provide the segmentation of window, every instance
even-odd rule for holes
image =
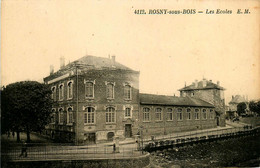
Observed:
[[[143,121],[150,121],[150,109],[148,108],[143,108]]]
[[[191,97],[194,97],[195,93],[194,95],[194,92],[191,92]]]
[[[212,109],[210,109],[210,119],[214,119],[214,110]]]
[[[106,110],[106,123],[114,123],[115,121],[115,109],[112,107],[108,107]]]
[[[125,108],[125,117],[131,117],[131,108]]]
[[[59,87],[59,100],[63,100],[64,96],[64,88],[63,84],[60,84]]]
[[[92,82],[86,82],[85,85],[85,94],[86,98],[94,98],[94,83]]]
[[[95,109],[92,107],[86,107],[85,110],[86,112],[84,114],[84,123],[86,124],[90,124],[95,122]]]
[[[177,120],[181,121],[183,118],[182,114],[182,110],[183,109],[179,108],[177,110]]]
[[[51,97],[55,102],[56,100],[56,87],[55,86],[51,88],[52,94],[51,93]]]
[[[64,120],[64,113],[62,108],[60,108],[59,111],[59,124],[63,124]]]
[[[167,121],[172,121],[173,119],[173,110],[170,108],[168,108],[167,111]]]
[[[73,82],[71,81],[70,80],[67,84],[67,99],[72,99],[73,95]]]
[[[195,120],[199,120],[199,109],[195,109]]]
[[[129,100],[131,100],[131,86],[129,85],[125,85],[124,88],[124,99]]]
[[[72,107],[69,107],[67,110],[67,122],[68,124],[72,124],[73,122],[73,116]]]
[[[160,121],[162,120],[162,109],[160,108],[156,108],[155,111],[155,120]]]
[[[187,111],[187,120],[191,120],[191,109],[189,108],[185,111]]]
[[[52,109],[52,111],[50,123],[55,123],[56,119],[55,118],[55,109]]]
[[[203,109],[202,112],[202,119],[207,119],[207,114],[206,109]]]
[[[112,83],[107,83],[107,98],[110,99],[114,99],[114,84]]]

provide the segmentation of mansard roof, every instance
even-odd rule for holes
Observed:
[[[196,90],[212,89],[226,90],[222,87],[218,85],[220,84],[216,84],[211,81],[207,80],[202,81],[204,80],[197,82],[197,85],[195,84],[196,82],[195,82],[192,84],[181,89],[179,89],[179,91],[183,91]],[[203,86],[203,82],[206,82],[206,86]]]
[[[75,71],[76,67],[82,72],[90,70],[117,70],[130,71],[135,73],[139,73],[140,72],[130,69],[130,68],[115,61],[115,58],[113,59],[101,57],[93,56],[87,55],[89,56],[84,56],[79,59],[72,62],[63,67],[62,67],[56,72],[52,74],[45,78],[43,79],[45,80],[52,79],[50,78],[56,77],[69,73],[73,72],[75,75]]]
[[[68,66],[74,65],[76,64],[82,66],[88,67],[92,69],[114,69],[129,70],[133,70],[129,68],[115,61],[115,59],[113,62],[113,59],[101,57],[92,56],[88,55],[89,56],[85,56],[67,65]]]
[[[164,105],[181,106],[199,107],[214,107],[213,105],[207,102],[200,99],[197,99],[189,97],[182,97],[170,96],[162,95],[148,94],[140,93],[140,103],[144,105],[146,104],[149,105]]]

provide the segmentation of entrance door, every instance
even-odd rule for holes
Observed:
[[[219,126],[219,122],[220,118],[218,115],[217,120],[217,126]]]
[[[125,124],[125,137],[128,138],[132,136],[132,125],[130,124]]]

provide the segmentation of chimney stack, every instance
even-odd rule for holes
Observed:
[[[198,86],[198,80],[196,78],[195,83],[195,88],[199,87]]]
[[[60,56],[60,68],[61,68],[65,67],[65,59],[63,55],[61,58]]]
[[[203,79],[203,83],[202,81],[203,87],[206,87],[207,83],[207,81],[204,77]]]
[[[52,65],[50,65],[50,74],[51,76],[54,72],[54,66]]]
[[[217,83],[218,87],[220,84],[220,82],[218,80]]]
[[[115,64],[115,56],[113,54],[112,59],[112,63]]]

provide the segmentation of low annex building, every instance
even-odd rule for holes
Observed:
[[[141,127],[143,135],[149,136],[159,134],[165,134],[180,131],[209,128],[216,127],[218,123],[216,111],[218,104],[203,98],[204,92],[200,95],[192,96],[187,95],[190,90],[185,89],[181,89],[181,97],[158,95],[139,93],[139,78],[140,72],[131,69],[117,62],[114,55],[110,58],[106,58],[91,56],[85,56],[65,66],[65,62],[63,58],[61,60],[61,65],[58,71],[54,73],[52,65],[50,75],[43,79],[45,83],[50,85],[52,92],[52,98],[54,102],[52,111],[51,122],[46,128],[46,133],[54,139],[66,142],[73,142],[83,144],[93,143],[112,140],[115,135],[122,139],[132,137],[140,133]],[[205,94],[209,95],[214,93],[214,99],[221,95],[217,95],[209,89],[206,89]]]

